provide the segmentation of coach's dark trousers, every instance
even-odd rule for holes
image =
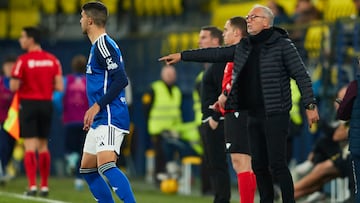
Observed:
[[[274,199],[273,179],[277,180],[282,192],[282,199],[284,203],[295,203],[294,196],[294,189],[291,175],[287,165],[286,147],[289,125],[289,113],[284,114],[279,114],[266,117],[264,116],[254,116],[250,114],[248,122],[249,126],[249,135],[252,157],[252,166],[256,176],[258,189],[260,196],[260,203],[273,203]]]
[[[218,129],[212,130],[210,127],[208,122],[202,124],[200,128],[201,137],[203,142],[204,149],[204,153],[203,160],[205,162],[205,166],[209,173],[211,183],[215,197],[214,198],[214,203],[230,203],[230,177],[227,162],[225,150],[224,127],[223,121],[219,121]]]

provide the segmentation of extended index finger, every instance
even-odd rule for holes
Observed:
[[[164,56],[160,58],[159,57],[158,61],[164,61],[168,60],[169,57],[168,56]]]

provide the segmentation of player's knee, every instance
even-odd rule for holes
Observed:
[[[103,164],[98,167],[98,170],[100,174],[104,174],[107,170],[109,170],[113,168],[116,168],[116,166],[115,162],[110,162]]]

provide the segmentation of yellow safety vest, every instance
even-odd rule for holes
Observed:
[[[154,100],[152,104],[152,107],[149,114],[148,127],[148,131],[150,135],[157,135],[166,130],[173,130],[178,131],[181,126],[182,121],[181,108],[181,103],[182,97],[181,92],[179,88],[174,85],[171,90],[172,94],[170,94],[168,88],[164,82],[159,80],[152,83],[152,88],[154,92]]]
[[[291,79],[290,84],[292,100],[292,107],[290,111],[290,118],[294,124],[299,125],[303,124],[302,123],[302,116],[300,110],[300,104],[301,94],[295,81],[296,80]]]
[[[202,119],[201,105],[200,92],[196,89],[194,89],[193,94],[193,106],[194,116],[195,114],[194,122],[199,125],[201,125]],[[203,76],[204,71],[201,71],[196,78],[195,82],[196,84],[201,83]]]

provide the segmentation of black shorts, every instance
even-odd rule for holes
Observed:
[[[53,106],[51,101],[27,100],[20,100],[20,110],[19,114],[20,124],[20,133],[21,137],[28,138],[38,137],[39,138],[46,138],[49,136],[52,119]]]
[[[250,154],[250,148],[248,134],[247,121],[248,116],[246,111],[242,111],[238,112],[230,112],[225,114],[224,128],[225,134],[226,151],[229,153],[235,153]]]

